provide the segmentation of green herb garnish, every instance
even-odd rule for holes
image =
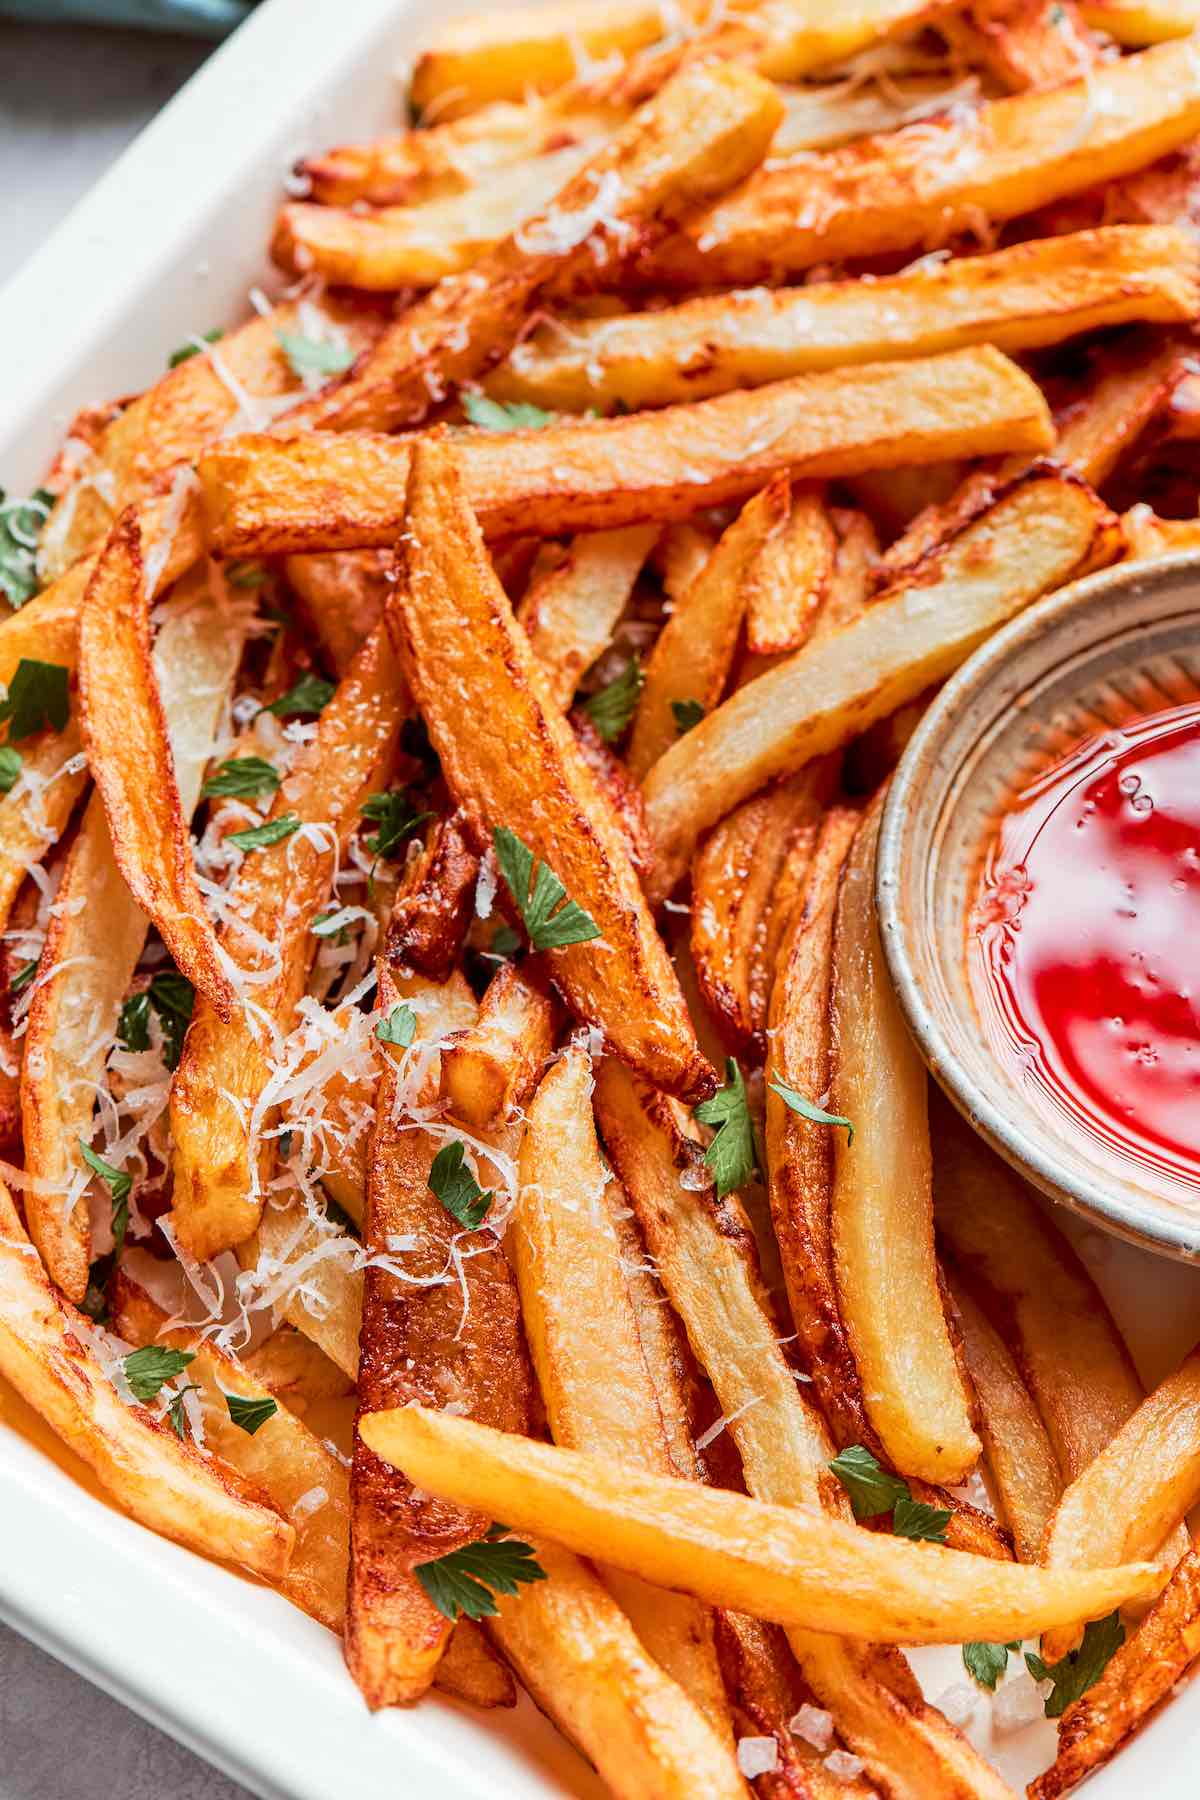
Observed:
[[[565,888],[545,863],[536,863],[532,852],[516,834],[503,826],[494,831],[493,840],[499,869],[525,924],[532,947],[538,951],[599,939],[601,933],[592,918],[572,900],[568,899]]]
[[[519,1585],[548,1579],[538,1562],[532,1545],[506,1536],[507,1527],[493,1524],[484,1539],[451,1552],[431,1562],[415,1565],[414,1573],[431,1602],[447,1618],[455,1622],[460,1614],[474,1620],[497,1615],[498,1609],[492,1590],[506,1596],[516,1595]]]

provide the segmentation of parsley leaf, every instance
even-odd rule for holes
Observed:
[[[310,671],[306,673],[284,694],[261,710],[281,718],[306,713],[318,714],[332,700],[336,685]]]
[[[240,589],[256,589],[267,580],[267,570],[262,564],[252,561],[236,560],[226,565],[224,573],[229,584]]]
[[[149,993],[144,991],[128,997],[121,1006],[117,1027],[117,1039],[125,1049],[134,1053],[147,1051],[150,1047],[149,1027],[150,1007]]]
[[[503,924],[493,933],[488,952],[502,958],[512,956],[520,947],[520,936],[510,925]]]
[[[781,1098],[790,1109],[811,1122],[842,1127],[847,1130],[847,1148],[853,1143],[854,1127],[849,1118],[827,1112],[776,1077],[770,1084],[772,1090]]]
[[[204,345],[219,341],[223,335],[222,329],[214,328],[202,334],[201,338],[190,340],[173,351],[168,358],[168,368],[172,369],[201,353]]]
[[[1057,1718],[1097,1682],[1112,1656],[1125,1640],[1125,1631],[1117,1610],[1102,1620],[1088,1622],[1081,1645],[1055,1664],[1047,1665],[1039,1655],[1025,1652],[1025,1661],[1030,1674],[1038,1681],[1049,1679],[1054,1685],[1053,1692],[1046,1698],[1045,1715],[1050,1718]]]
[[[8,741],[14,743],[29,737],[47,727],[59,733],[66,727],[69,715],[68,685],[69,671],[65,666],[33,659],[22,658],[17,665],[5,699],[0,705],[0,722],[7,721],[9,726]]]
[[[9,984],[9,995],[16,995],[23,991],[33,980],[38,968],[38,962],[36,958],[24,963],[12,978]]]
[[[945,1544],[947,1526],[951,1517],[950,1509],[936,1508],[905,1495],[897,1500],[892,1510],[893,1533],[896,1536]]]
[[[378,1041],[408,1047],[413,1041],[416,1024],[416,1014],[408,1005],[396,1004],[385,1017],[380,1018],[375,1027],[375,1036]]]
[[[20,775],[23,761],[21,753],[12,747],[5,745],[0,748],[0,792],[7,793],[11,791]]]
[[[175,1069],[179,1062],[186,1033],[191,1020],[195,999],[195,991],[192,983],[178,971],[168,970],[155,975],[150,984],[147,997],[162,1027],[164,1035],[163,1055],[168,1068]]]
[[[310,923],[311,932],[320,938],[332,938],[338,944],[348,943],[348,927],[356,915],[353,908],[346,906],[333,908],[314,916]]]
[[[671,701],[671,709],[678,734],[683,736],[701,722],[706,715],[706,708],[694,698],[681,701]]]
[[[609,744],[615,743],[626,729],[634,713],[645,679],[638,658],[634,656],[630,658],[621,674],[583,702],[583,709],[603,740]]]
[[[167,1409],[167,1417],[177,1436],[182,1440],[187,1435],[186,1418],[183,1404],[185,1395],[189,1392],[200,1392],[198,1384],[185,1384],[172,1398]]]
[[[4,493],[0,488],[0,593],[16,611],[37,593],[40,585],[36,567],[36,553],[38,541],[55,498],[48,490],[39,488],[29,498],[6,501]]]
[[[849,1495],[856,1520],[872,1518],[892,1511],[899,1501],[910,1498],[907,1484],[899,1477],[884,1469],[871,1452],[860,1444],[844,1448],[828,1465]]]
[[[362,817],[378,822],[378,830],[365,839],[366,848],[377,858],[389,856],[402,841],[433,815],[427,811],[418,813],[413,810],[403,789],[392,789],[369,796],[360,809]]]
[[[327,376],[342,373],[348,369],[355,360],[356,352],[347,345],[341,345],[326,339],[314,338],[277,329],[275,336],[285,355],[293,375],[302,380],[309,374]]]
[[[704,1159],[711,1171],[719,1198],[740,1187],[753,1177],[758,1167],[758,1158],[743,1076],[736,1059],[729,1057],[726,1063],[726,1084],[718,1093],[694,1108],[694,1116],[700,1123],[717,1127],[716,1134],[706,1151]]]
[[[498,402],[478,390],[465,389],[460,392],[461,403],[469,421],[475,425],[489,430],[505,432],[523,428],[541,428],[553,422],[556,415],[529,403],[519,402]]]
[[[114,1240],[114,1258],[119,1256],[123,1247],[128,1224],[128,1202],[132,1187],[132,1178],[128,1173],[116,1169],[99,1157],[81,1137],[77,1141],[85,1162],[109,1187],[112,1203],[112,1229]]]
[[[225,1392],[225,1398],[231,1422],[252,1437],[278,1410],[276,1401],[269,1397],[246,1398]]]
[[[428,1179],[428,1186],[449,1214],[467,1229],[477,1229],[485,1216],[493,1196],[492,1191],[483,1191],[464,1162],[464,1146],[461,1140],[454,1140],[443,1147],[433,1159]]]
[[[229,834],[228,841],[245,852],[276,844],[296,832],[300,827],[301,821],[296,813],[285,813],[261,825]]]
[[[545,1572],[536,1560],[532,1545],[505,1536],[506,1526],[493,1525],[484,1539],[414,1568],[414,1573],[432,1603],[447,1618],[455,1622],[460,1614],[476,1620],[499,1613],[491,1589],[505,1595],[516,1595],[519,1585],[548,1579]]]
[[[194,1360],[194,1354],[155,1344],[145,1346],[128,1354],[123,1363],[125,1377],[132,1392],[137,1400],[146,1402],[156,1397],[165,1382],[175,1377]]]
[[[226,760],[221,764],[216,772],[205,781],[201,790],[201,798],[236,797],[249,797],[265,792],[273,792],[280,786],[280,777],[273,765],[261,757],[253,756]]]
[[[602,935],[590,916],[572,900],[567,899],[565,888],[545,863],[535,863],[532,852],[516,834],[504,827],[497,827],[493,838],[498,866],[513,899],[524,921],[532,947],[538,951],[594,940]]]
[[[962,1657],[965,1668],[974,1680],[989,1691],[995,1691],[997,1683],[1006,1670],[1009,1650],[1020,1650],[1019,1642],[1004,1644],[976,1641],[962,1645]]]

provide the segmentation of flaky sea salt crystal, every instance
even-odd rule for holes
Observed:
[[[978,1697],[975,1691],[965,1683],[954,1683],[943,1692],[933,1703],[953,1725],[964,1726],[972,1716]]]
[[[748,1779],[777,1770],[779,1757],[778,1744],[773,1736],[752,1736],[739,1739],[737,1745],[737,1761],[740,1772]]]
[[[863,1771],[865,1767],[863,1760],[852,1752],[840,1749],[831,1752],[823,1760],[823,1766],[838,1779],[849,1781],[858,1777]]]
[[[993,1720],[996,1734],[1004,1735],[1020,1730],[1042,1717],[1044,1713],[1044,1700],[1052,1684],[1036,1682],[1027,1672],[1023,1672],[998,1688],[993,1699]]]
[[[831,1713],[808,1703],[802,1705],[789,1721],[789,1730],[819,1751],[826,1751],[832,1742],[834,1729],[834,1721]]]

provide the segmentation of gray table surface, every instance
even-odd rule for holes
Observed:
[[[0,102],[0,172],[4,194],[4,229],[0,236],[0,283],[5,282],[206,55],[210,47],[196,41],[147,34],[66,28],[38,28],[0,22],[0,66],[3,70],[3,98]],[[248,1800],[246,1792],[37,1648],[0,1625],[0,1800],[64,1800],[77,1794],[125,1800]]]

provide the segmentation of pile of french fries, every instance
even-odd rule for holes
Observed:
[[[1006,1784],[916,1683],[900,1646],[959,1643],[978,1704],[998,1683],[1013,1717],[1061,1716],[1060,1754],[1029,1793],[1055,1800],[1115,1752],[1200,1657],[1200,1577],[1184,1519],[1200,1496],[1200,1360],[1146,1395],[1101,1295],[1043,1207],[930,1092],[888,982],[873,901],[874,846],[886,779],[931,694],[991,631],[1090,569],[1200,545],[1193,323],[1200,312],[1200,11],[1191,0],[569,1],[462,20],[435,36],[411,73],[412,126],[303,161],[272,237],[284,292],[223,332],[204,319],[146,392],[81,413],[38,494],[1,511],[0,879],[6,997],[0,1027],[0,1370],[132,1516],[260,1578],[343,1638],[348,1668],[371,1708],[414,1702],[432,1686],[487,1708],[530,1694],[624,1800],[760,1794],[771,1800],[1000,1800]]]

